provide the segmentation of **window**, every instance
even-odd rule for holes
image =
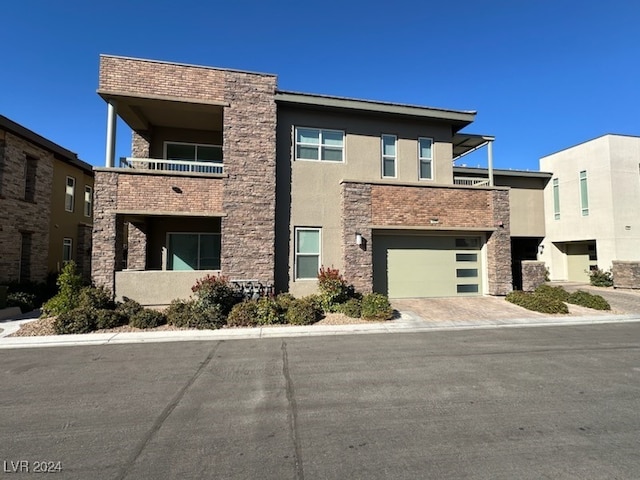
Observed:
[[[581,171],[579,175],[580,188],[581,210],[582,216],[588,216],[589,214],[588,198],[587,177],[587,171]]]
[[[168,233],[168,242],[167,270],[220,270],[220,265],[221,239],[219,233]]]
[[[316,279],[320,266],[321,229],[317,228],[296,228],[295,233],[295,279]]]
[[[24,200],[28,202],[35,202],[36,186],[36,181],[37,159],[27,155],[25,163],[25,183]]]
[[[32,232],[20,232],[21,239],[20,250],[19,281],[29,281],[31,278],[31,265],[32,243]]]
[[[307,128],[295,128],[296,160],[309,160],[339,162],[344,162],[344,131]]]
[[[222,163],[223,159],[222,152],[222,146],[202,144],[181,143],[173,142],[165,142],[165,158],[168,160],[187,161],[208,162]]]
[[[429,138],[419,138],[418,141],[419,172],[419,179],[433,179],[432,164],[432,150],[433,140]]]
[[[74,212],[75,192],[75,178],[71,177],[66,177],[65,203],[65,210],[69,212]]]
[[[84,215],[87,217],[91,217],[92,214],[93,190],[91,186],[85,186],[84,203]]]
[[[63,262],[68,262],[72,260],[72,248],[73,242],[71,238],[64,238],[63,241]]]
[[[395,135],[382,135],[381,141],[382,161],[382,177],[387,177],[396,178],[396,145],[397,141]]]
[[[553,195],[554,215],[554,219],[559,221],[560,217],[560,212],[559,189],[559,185],[558,178],[554,178],[552,182],[553,188]]]

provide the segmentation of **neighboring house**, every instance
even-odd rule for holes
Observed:
[[[459,132],[476,118],[472,112],[280,91],[274,75],[101,55],[99,93],[109,105],[106,168],[96,168],[93,280],[114,290],[117,297],[129,296],[145,304],[167,304],[172,298],[188,296],[195,280],[207,273],[219,273],[237,280],[256,280],[297,296],[317,291],[317,270],[323,265],[338,268],[359,291],[376,291],[399,297],[505,294],[512,289],[512,249],[535,250],[544,233],[541,198],[547,174],[492,171],[491,137]],[[133,130],[132,157],[116,161],[114,154],[116,117],[122,118]],[[489,145],[489,167],[486,171],[453,167],[454,160],[484,145]],[[514,211],[533,214],[530,219],[514,218],[510,209],[510,197]]]
[[[89,280],[90,272],[93,188],[93,173],[90,165],[78,159],[77,155],[50,141],[5,117],[0,115],[0,284],[15,281],[45,282],[48,273],[59,271],[65,261],[74,260],[85,277]]]
[[[540,159],[540,169],[554,173],[545,190],[545,202],[546,236],[542,245],[540,257],[549,268],[551,280],[588,281],[589,271],[596,268],[610,270],[614,261],[639,261],[640,255],[640,137],[608,134],[544,157]]]

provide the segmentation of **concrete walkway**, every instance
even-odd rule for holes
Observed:
[[[23,315],[18,318],[0,322],[0,349],[55,346],[104,345],[110,344],[249,339],[284,337],[388,333],[403,333],[452,330],[595,324],[599,323],[640,322],[640,294],[636,294],[639,309],[634,312],[599,312],[580,307],[572,308],[570,315],[547,316],[515,306],[498,297],[483,297],[397,300],[391,303],[400,312],[398,318],[386,322],[342,325],[274,326],[250,328],[228,328],[216,330],[160,331],[148,332],[97,333],[73,335],[21,337],[6,337],[19,329],[20,325],[38,318],[38,311]]]

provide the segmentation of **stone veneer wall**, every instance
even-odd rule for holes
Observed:
[[[539,286],[545,283],[547,274],[545,262],[539,261],[530,261],[522,260],[522,290],[526,292],[532,292]]]
[[[621,288],[640,289],[640,261],[622,261],[614,260],[612,263],[612,273],[614,284],[614,288]]]
[[[372,185],[362,183],[343,183],[341,195],[342,207],[342,232],[344,276],[357,290],[364,293],[371,292],[373,287],[373,261],[371,244],[372,236],[371,226],[372,222]],[[355,243],[355,232],[362,234],[364,244],[360,246]]]
[[[127,269],[132,270],[145,270],[147,257],[147,226],[146,222],[129,222],[127,225],[128,236],[127,241],[128,250],[127,255]]]
[[[274,100],[276,76],[203,67],[118,57],[101,56],[99,90],[107,92],[157,97],[184,98],[190,101],[219,102],[228,105],[224,108],[223,151],[225,175],[221,197],[222,208],[217,209],[207,200],[209,185],[202,186],[202,199],[194,198],[194,204],[184,211],[223,212],[221,266],[223,273],[233,278],[255,278],[267,283],[274,282],[276,105]],[[133,155],[147,157],[149,150],[147,139],[135,133],[132,142]],[[105,275],[112,262],[108,260],[105,264],[94,266],[94,275],[106,281]],[[101,238],[97,242],[103,244],[113,236],[106,230],[94,229]],[[122,210],[128,194],[120,193],[115,211]],[[209,179],[216,194],[220,193],[216,179]],[[167,211],[163,199],[159,199],[159,204],[152,207]],[[134,188],[130,193],[133,197],[139,197]],[[96,208],[103,208],[96,201]]]
[[[9,132],[0,131],[0,284],[18,280],[20,271],[21,232],[31,234],[30,277],[26,280],[45,281],[47,276],[47,262],[49,243],[49,230],[51,210],[51,198],[53,171],[53,154]],[[25,165],[27,156],[37,159],[33,202],[25,200]]]
[[[486,292],[492,295],[504,295],[512,290],[509,194],[507,189],[487,189],[467,187],[367,184],[343,182],[343,205],[348,206],[360,195],[359,206],[343,207],[343,213],[345,260],[345,273],[349,272],[348,278],[355,277],[370,290],[372,279],[372,264],[371,253],[354,256],[351,245],[356,226],[371,238],[370,226],[383,227],[421,227],[426,231],[433,229],[437,231],[448,230],[454,231],[467,229],[490,232],[487,242],[487,263],[488,283]],[[366,211],[370,211],[370,222],[366,223]]]
[[[78,224],[77,236],[76,261],[78,273],[80,273],[85,281],[89,281],[91,277],[91,271],[92,225],[91,224]]]

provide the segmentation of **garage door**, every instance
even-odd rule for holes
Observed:
[[[374,266],[374,290],[387,294],[392,298],[407,298],[440,297],[481,294],[481,259],[480,250],[481,242],[479,237],[420,236],[414,235],[376,235],[373,244]]]

